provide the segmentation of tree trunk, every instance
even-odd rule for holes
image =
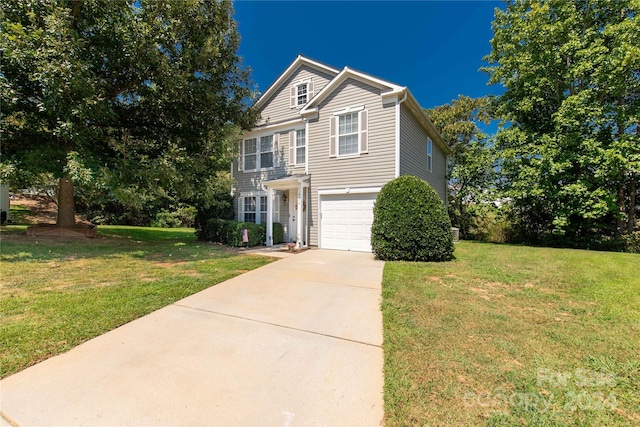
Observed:
[[[59,182],[58,205],[58,212],[56,225],[59,227],[75,225],[75,215],[74,192],[74,187],[72,181],[70,181],[68,175],[63,176]]]
[[[630,190],[630,198],[628,215],[627,226],[627,233],[629,234],[633,233],[635,225],[636,217],[635,219],[636,201],[636,175],[632,173],[631,177]]]

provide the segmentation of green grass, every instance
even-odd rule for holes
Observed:
[[[187,296],[247,271],[271,262],[269,257],[238,255],[219,246],[196,241],[192,229],[162,229],[116,226],[99,226],[96,239],[64,239],[52,237],[25,237],[24,226],[2,227],[0,246],[2,269],[0,280],[0,377],[4,377],[52,356],[68,350],[76,345]]]
[[[456,246],[456,261],[447,263],[414,263],[388,262],[385,267],[383,283],[383,300],[385,371],[385,426],[420,425],[555,426],[576,425],[585,426],[640,425],[640,294],[639,255],[628,254],[541,248],[463,242]]]

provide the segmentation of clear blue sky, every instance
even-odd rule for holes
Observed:
[[[423,107],[428,108],[447,103],[461,94],[473,97],[502,93],[500,86],[487,86],[488,75],[478,70],[483,64],[482,57],[490,52],[491,26],[495,7],[504,8],[504,4],[499,1],[261,1],[237,0],[234,5],[242,39],[239,52],[245,63],[253,69],[252,77],[261,92],[265,91],[269,86],[299,53],[338,68],[351,67],[409,88]]]

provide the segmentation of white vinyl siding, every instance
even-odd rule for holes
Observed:
[[[432,147],[431,174],[428,170],[428,153],[424,143],[428,138],[432,141],[426,131],[419,123],[407,107],[403,104],[400,111],[400,175],[410,174],[420,178],[428,182],[438,193],[443,200],[446,200],[447,185],[446,184],[446,157],[443,151],[437,144],[432,143]]]
[[[368,187],[380,187],[395,177],[395,105],[383,106],[379,95],[383,90],[351,78],[337,86],[335,91],[318,105],[320,117],[309,121],[307,134],[308,144],[307,160],[308,164],[308,172],[311,176],[311,192],[309,214],[310,245],[319,245],[319,225],[320,219],[318,189],[354,189]],[[337,132],[337,116],[341,112],[353,107],[363,107],[360,113],[367,114],[367,121],[360,120],[361,132],[366,130],[367,138],[360,142],[366,142],[366,151],[360,148],[361,155],[338,158],[335,141]],[[332,122],[336,123],[333,144],[327,142],[332,139],[330,130]],[[362,123],[367,123],[367,129],[362,129]],[[334,147],[332,156],[330,147]],[[367,155],[361,154],[368,151]]]
[[[299,109],[292,105],[292,92],[297,84],[304,81],[313,82],[313,88],[315,93],[319,92],[335,75],[314,68],[303,64],[299,69],[292,74],[291,77],[284,81],[281,86],[266,103],[260,112],[263,121],[269,120],[270,123],[276,123],[292,119],[296,119],[300,117],[298,113]],[[309,99],[312,96],[309,90]]]

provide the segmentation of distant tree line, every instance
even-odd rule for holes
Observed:
[[[496,9],[491,52],[486,58],[490,82],[505,86],[505,94],[491,99],[472,99],[462,96],[448,105],[434,108],[429,114],[453,149],[450,171],[450,212],[454,225],[459,225],[464,235],[486,236],[487,230],[502,223],[502,238],[526,243],[609,249],[639,250],[640,174],[640,20],[637,3],[630,0],[615,1],[516,0],[507,2],[505,10]],[[498,133],[490,137],[481,132],[480,125],[498,119],[501,123]]]

